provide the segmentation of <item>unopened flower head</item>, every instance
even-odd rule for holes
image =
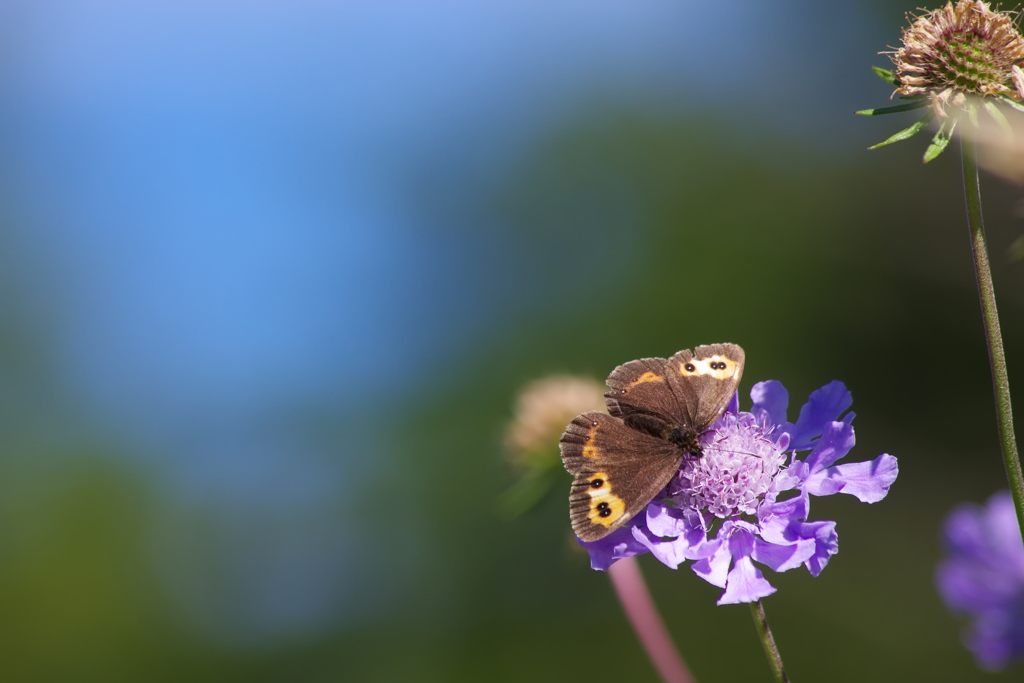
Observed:
[[[594,378],[565,375],[552,375],[531,382],[522,389],[517,398],[514,416],[507,429],[505,438],[506,453],[510,461],[520,465],[530,465],[535,458],[543,457],[558,465],[558,439],[566,423],[578,414],[590,410],[604,409],[604,386]]]
[[[560,468],[558,440],[566,422],[580,413],[605,407],[603,385],[594,378],[565,375],[552,375],[530,382],[518,394],[513,418],[507,426],[504,441],[505,457],[515,471],[515,481],[496,500],[496,513],[507,519],[513,519],[537,505],[544,497],[557,479]]]
[[[779,572],[803,566],[816,577],[839,548],[833,521],[808,521],[810,497],[846,492],[869,504],[883,499],[898,473],[896,458],[884,453],[872,461],[836,464],[854,445],[853,413],[844,414],[853,401],[842,382],[833,382],[812,393],[795,424],[787,421],[788,393],[780,382],[769,381],[756,384],[750,393],[754,404],[750,412],[739,412],[737,401],[701,438],[702,457],[686,456],[677,475],[660,495],[626,526],[595,542],[579,542],[590,553],[592,568],[605,569],[618,559],[649,552],[672,569],[691,559],[694,572],[723,591],[718,604],[752,602],[776,592],[755,563]],[[797,451],[810,451],[798,460]]]
[[[911,25],[903,30],[901,47],[889,54],[895,66],[894,72],[875,68],[876,74],[897,88],[895,92],[906,103],[895,106],[862,110],[855,113],[872,116],[927,108],[925,116],[871,149],[909,138],[937,120],[940,128],[924,156],[924,162],[932,160],[945,149],[964,113],[973,131],[979,128],[979,111],[984,110],[991,122],[1007,132],[1011,126],[997,104],[1024,111],[1024,72],[1020,66],[1024,61],[1024,41],[1010,13],[991,9],[989,3],[978,0],[960,0],[916,17],[911,17]]]
[[[902,36],[903,45],[892,55],[900,95],[928,95],[937,116],[945,117],[948,105],[964,108],[968,97],[1006,96],[1016,100],[1024,99],[1024,78],[1018,65],[1024,58],[1024,42],[1010,14],[991,10],[988,3],[975,0],[960,0],[954,5],[951,1],[943,7],[916,18]]]
[[[936,571],[937,584],[942,598],[952,611],[971,615],[972,620],[964,633],[964,641],[982,667],[992,670],[1002,668],[1012,661],[1024,658],[1024,546],[1010,493],[1003,491],[992,496],[984,507],[968,504],[960,505],[950,513],[943,526],[943,539],[947,555]]]

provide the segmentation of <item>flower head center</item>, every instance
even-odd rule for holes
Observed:
[[[770,431],[748,412],[738,416],[726,414],[715,427],[702,437],[702,457],[685,461],[676,480],[675,492],[681,505],[701,510],[705,509],[721,519],[741,514],[754,514],[759,503],[779,472],[785,459],[785,451],[769,435]]]
[[[1013,68],[1024,59],[1024,41],[1008,13],[992,11],[987,3],[974,0],[961,0],[916,18],[902,35],[903,46],[892,55],[899,83],[898,92],[903,95],[917,95],[928,94],[960,107],[966,101],[964,96],[1010,96],[1020,98],[1013,81]]]
[[[939,49],[937,68],[949,84],[965,92],[985,95],[988,89],[984,87],[994,80],[997,84],[1006,79],[1000,73],[996,55],[983,37],[973,30],[968,30],[951,34]]]

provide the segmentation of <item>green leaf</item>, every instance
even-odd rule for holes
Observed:
[[[978,115],[977,107],[973,100],[967,103],[967,112],[969,120],[974,128],[977,129],[979,126]]]
[[[495,503],[495,511],[498,516],[507,521],[517,518],[537,505],[553,486],[557,478],[554,476],[558,470],[551,466],[544,465],[531,468],[509,488],[499,495]],[[556,458],[555,463],[560,462]]]
[[[898,85],[896,78],[892,71],[887,70],[876,67],[871,67],[873,72],[879,77],[883,80],[890,84],[895,86]]]
[[[927,115],[907,128],[900,131],[884,141],[867,149],[874,149],[903,140],[910,138],[928,125],[935,115],[930,111]]]
[[[955,120],[949,127],[948,132],[944,123],[929,145],[923,157],[923,162],[928,163],[934,159],[945,150],[949,143],[956,126]]]
[[[860,110],[853,113],[858,115],[874,116],[913,110],[927,106],[927,102],[920,101],[899,105],[889,107]]]
[[[1003,97],[1001,100],[1016,110],[1024,112],[1024,104],[1021,103],[1006,97]]]
[[[1012,136],[1013,132],[1012,128],[1005,116],[999,109],[994,102],[985,99],[984,103],[984,107],[991,117],[1005,133]]]

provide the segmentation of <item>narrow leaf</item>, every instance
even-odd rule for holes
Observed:
[[[976,130],[979,126],[977,106],[973,101],[969,101],[967,105],[967,110],[969,121]]]
[[[895,86],[898,85],[896,78],[892,71],[891,71],[877,67],[871,67],[873,72],[879,77],[883,80],[890,84]]]
[[[556,481],[555,468],[546,466],[529,470],[510,487],[499,495],[495,502],[495,511],[502,519],[509,520],[517,518],[538,504]]]
[[[1003,97],[1001,100],[1013,108],[1020,111],[1024,112],[1024,104],[1021,103],[1006,97]]]
[[[858,115],[874,116],[913,110],[927,106],[927,102],[921,101],[887,107],[861,110],[853,112]]]
[[[884,141],[868,148],[874,149],[903,140],[908,139],[920,131],[929,124],[934,115],[930,111],[927,115],[907,128],[900,131]]]
[[[928,163],[937,157],[948,145],[951,139],[956,124],[954,121],[947,132],[945,128],[945,123],[936,134],[929,145],[923,157],[923,162]]]
[[[1012,136],[1013,134],[1013,129],[1003,113],[998,108],[995,103],[989,100],[984,100],[984,106],[986,110],[991,117],[1007,135]]]

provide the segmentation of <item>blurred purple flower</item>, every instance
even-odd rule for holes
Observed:
[[[1012,660],[1024,657],[1024,548],[1010,492],[1004,491],[992,495],[984,508],[973,504],[960,505],[950,513],[944,524],[943,535],[947,556],[937,569],[936,578],[939,591],[948,608],[954,612],[970,614],[974,619],[964,632],[965,644],[974,654],[980,666],[992,670],[1002,668]]]
[[[813,392],[794,423],[787,422],[788,393],[781,383],[767,380],[752,387],[752,412],[739,412],[736,400],[720,420],[701,437],[702,458],[687,456],[675,478],[658,497],[627,526],[594,543],[580,542],[590,553],[592,568],[605,569],[618,559],[648,552],[673,569],[686,560],[694,560],[693,570],[705,580],[724,589],[717,604],[752,602],[775,592],[754,562],[780,572],[803,565],[816,577],[838,549],[835,521],[808,522],[810,495],[850,494],[869,504],[884,498],[898,473],[896,458],[885,453],[872,461],[835,465],[854,446],[853,413],[837,421],[853,402],[843,383],[835,381]],[[799,450],[810,450],[802,461],[795,456]]]

